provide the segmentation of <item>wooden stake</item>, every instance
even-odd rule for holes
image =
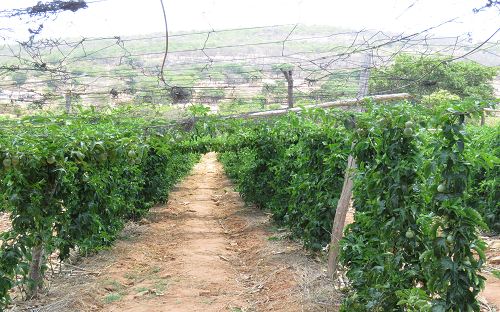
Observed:
[[[340,241],[343,235],[343,231],[350,201],[352,194],[354,171],[356,164],[354,157],[350,154],[348,158],[348,163],[344,178],[344,183],[341,195],[337,207],[333,225],[328,261],[327,277],[334,279],[335,278],[336,268],[338,263],[337,258],[340,250],[338,247]],[[351,149],[356,145],[353,142]]]
[[[287,81],[288,85],[288,108],[293,108],[293,85],[292,70],[289,70],[287,71],[281,68],[280,70],[284,75]]]

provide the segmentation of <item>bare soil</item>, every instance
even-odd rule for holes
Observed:
[[[138,222],[130,222],[121,233],[122,237],[111,250],[104,250],[90,257],[76,257],[72,264],[55,265],[49,272],[46,292],[36,300],[22,301],[17,290],[10,291],[14,300],[6,311],[104,311],[108,312],[173,311],[338,311],[344,295],[340,290],[346,281],[342,279],[333,282],[326,277],[326,262],[317,255],[312,255],[303,251],[300,243],[287,239],[287,232],[274,226],[270,215],[252,206],[247,206],[233,189],[235,185],[224,175],[221,164],[217,162],[214,153],[206,154],[190,175],[173,189],[168,205],[155,207],[147,216]],[[486,300],[499,306],[500,281],[486,272],[488,280],[486,290],[482,294]],[[491,248],[486,255],[490,260],[500,255],[500,249]],[[0,215],[0,227],[8,227],[9,219]],[[488,263],[487,270],[500,269],[499,264]],[[499,237],[489,236],[483,238],[491,243]],[[495,306],[484,303],[484,312]],[[347,218],[352,221],[352,211]]]

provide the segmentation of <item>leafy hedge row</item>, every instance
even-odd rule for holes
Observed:
[[[343,173],[346,167],[348,152],[350,148],[349,138],[341,128],[330,128],[330,124],[318,125],[332,116],[318,114],[316,121],[293,115],[264,124],[257,122],[253,125],[247,124],[232,129],[232,133],[220,139],[224,142],[218,147],[218,159],[222,162],[229,177],[238,183],[238,190],[246,201],[256,203],[263,208],[270,209],[277,224],[288,227],[294,236],[303,238],[307,249],[319,250],[329,243],[333,217],[343,185]]]
[[[144,135],[141,122],[130,122],[127,126],[119,125],[113,120],[100,120],[96,123],[84,115],[81,119],[47,118],[35,118],[25,121],[23,127],[3,130],[0,136],[0,196],[4,197],[2,203],[11,214],[12,230],[1,235],[3,242],[0,251],[0,296],[2,304],[7,304],[9,299],[7,291],[15,285],[16,274],[23,276],[21,283],[29,282],[31,289],[39,287],[33,282],[38,280],[43,268],[38,268],[28,276],[30,261],[32,272],[35,251],[42,249],[49,253],[57,249],[62,260],[68,257],[70,250],[77,247],[83,252],[97,250],[112,245],[125,221],[145,214],[153,204],[167,202],[170,188],[192,168],[193,164],[199,161],[200,154],[191,148],[192,140],[184,140],[179,134],[157,134]]]
[[[498,215],[497,194],[485,191],[485,186],[496,185],[499,159],[497,153],[498,132],[487,134],[489,130],[464,125],[465,117],[487,103],[466,102],[447,102],[441,111],[423,111],[420,107],[404,103],[387,106],[370,103],[367,107],[368,113],[350,116],[335,110],[323,113],[313,111],[295,115],[290,114],[277,120],[238,127],[234,125],[221,140],[219,158],[223,162],[227,172],[238,184],[238,189],[247,201],[255,202],[271,210],[277,222],[288,226],[296,236],[303,238],[307,248],[317,250],[329,243],[331,226],[338,198],[341,191],[347,156],[351,153],[358,158],[354,194],[356,210],[355,223],[349,226],[342,244],[341,256],[342,264],[349,269],[348,276],[354,290],[344,303],[342,311],[480,311],[475,297],[484,285],[484,278],[478,274],[486,260],[484,254],[485,245],[478,237],[478,229],[489,230],[481,215],[495,229]],[[351,141],[356,147],[351,151]]]
[[[473,207],[479,211],[491,230],[500,234],[500,166],[497,165],[492,168],[484,167],[477,167],[471,168],[471,188],[470,195],[467,201],[469,206]],[[471,135],[474,139],[475,157],[482,157],[481,153],[493,161],[500,159],[500,127],[483,126],[470,129]]]

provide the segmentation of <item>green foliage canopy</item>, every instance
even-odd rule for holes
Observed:
[[[446,90],[459,96],[463,99],[472,99],[487,100],[493,98],[493,87],[487,83],[492,81],[499,71],[495,68],[489,67],[481,65],[473,61],[468,61],[448,62],[452,57],[434,56],[430,56],[424,57],[405,54],[400,54],[395,57],[393,62],[390,66],[372,69],[369,83],[370,93],[374,94],[398,88],[396,92],[407,92],[419,98],[425,95],[429,95],[441,89]],[[418,81],[422,77],[431,71],[439,62],[443,62],[424,78]]]

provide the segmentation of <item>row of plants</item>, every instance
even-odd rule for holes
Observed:
[[[223,139],[219,155],[229,175],[238,183],[238,189],[247,201],[258,203],[262,208],[271,210],[277,222],[288,226],[296,236],[303,238],[306,247],[314,251],[327,246],[337,201],[340,195],[347,156],[351,154],[356,157],[357,165],[353,195],[356,210],[354,223],[348,226],[341,244],[341,263],[347,270],[352,289],[342,306],[342,311],[480,311],[475,297],[484,286],[484,277],[478,274],[486,260],[484,255],[485,245],[478,237],[479,231],[495,230],[498,222],[499,209],[496,192],[491,193],[492,185],[496,185],[498,169],[498,129],[476,127],[472,125],[475,112],[489,103],[470,101],[449,101],[432,110],[425,110],[420,106],[407,103],[388,105],[367,104],[367,113],[350,115],[334,110],[326,112],[311,111],[297,115],[289,115],[271,122],[233,126]],[[467,116],[470,125],[465,126]]]
[[[479,311],[475,296],[484,285],[484,278],[477,274],[484,263],[484,244],[477,238],[478,230],[496,229],[498,221],[497,193],[491,191],[491,184],[496,185],[499,129],[465,126],[466,117],[486,103],[449,101],[430,112],[406,102],[388,106],[369,103],[365,114],[352,114],[339,110],[312,110],[263,121],[209,120],[197,123],[188,136],[163,125],[148,124],[139,118],[126,119],[86,112],[76,119],[51,116],[26,118],[1,130],[0,145],[0,192],[2,207],[11,212],[13,230],[1,234],[0,265],[0,294],[4,305],[8,303],[8,290],[17,284],[29,284],[28,295],[34,295],[43,282],[42,254],[59,250],[60,259],[65,259],[74,248],[84,252],[110,247],[126,220],[141,216],[154,204],[168,200],[168,190],[199,158],[200,153],[216,150],[229,176],[238,183],[238,190],[245,199],[271,211],[277,224],[289,228],[293,236],[304,239],[305,248],[315,251],[328,247],[335,210],[341,192],[348,154],[356,156],[358,166],[355,177],[354,199],[356,208],[355,223],[348,227],[341,251],[342,264],[347,268],[353,291],[344,303],[343,311]],[[193,116],[207,116],[205,108],[194,106],[191,110]]]
[[[286,118],[264,122],[238,124],[234,121],[226,131],[227,135],[219,138],[219,143],[214,147],[218,152],[218,159],[222,162],[229,177],[238,183],[237,189],[246,201],[255,203],[266,209],[270,210],[276,223],[280,226],[288,226],[293,236],[303,238],[307,248],[316,251],[327,245],[330,239],[330,232],[337,202],[343,185],[343,173],[345,169],[350,145],[348,137],[343,136],[341,128],[331,128],[328,122],[318,126],[313,119],[305,119],[298,115],[289,114]],[[332,119],[330,113],[319,110],[316,121]]]
[[[200,155],[192,146],[196,138],[195,134],[186,135],[170,128],[154,127],[139,119],[125,120],[85,111],[81,116],[74,118],[52,116],[24,118],[18,127],[2,128],[0,138],[0,196],[2,207],[11,214],[12,230],[0,234],[2,242],[0,250],[0,296],[2,305],[9,304],[9,289],[17,285],[25,285],[28,296],[34,296],[43,285],[43,273],[46,268],[42,260],[43,256],[57,250],[60,260],[66,259],[74,249],[83,254],[111,246],[127,220],[137,218],[145,214],[154,204],[163,203],[168,200],[169,189],[185,175],[199,159]],[[144,131],[149,127],[161,131]]]
[[[347,275],[355,292],[344,301],[342,311],[479,311],[480,307],[475,297],[484,286],[484,277],[478,274],[486,260],[484,253],[486,246],[478,236],[480,230],[489,230],[478,210],[466,203],[472,192],[471,181],[473,168],[486,168],[491,171],[491,156],[485,154],[476,158],[476,151],[466,132],[464,122],[468,112],[477,110],[477,102],[449,104],[446,111],[433,116],[418,115],[412,108],[401,104],[390,107],[372,105],[367,112],[370,117],[361,124],[370,131],[358,136],[353,154],[358,158],[357,176],[353,193],[356,211],[354,223],[348,226],[341,247],[341,262],[348,270]]]

